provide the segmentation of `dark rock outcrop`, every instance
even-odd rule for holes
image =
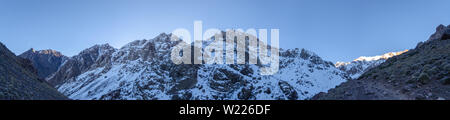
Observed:
[[[18,57],[8,49],[0,42],[0,99],[3,100],[43,100],[68,99],[52,87],[45,81],[39,78],[36,71],[32,65],[31,61]]]

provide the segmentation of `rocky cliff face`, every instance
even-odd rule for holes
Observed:
[[[8,49],[0,42],[0,99],[5,100],[45,100],[64,99],[68,99],[52,87],[45,81],[38,77],[37,72],[34,68],[32,64],[29,60],[18,57]]]
[[[384,62],[388,59],[394,56],[396,56],[408,51],[409,50],[405,50],[403,51],[395,52],[391,52],[381,55],[369,57],[363,56],[356,59],[351,62],[337,62],[335,65],[337,68],[347,73],[352,79],[356,79],[362,74],[368,70],[375,67]]]
[[[58,85],[67,81],[73,80],[75,77],[87,71],[100,67],[110,66],[111,64],[111,54],[117,50],[111,46],[107,44],[103,44],[105,45],[96,45],[90,48],[84,50],[77,55],[74,56],[67,59],[64,63],[60,65],[59,69],[53,74],[47,77],[46,79],[50,84],[54,85]]]
[[[47,77],[53,73],[56,72],[63,62],[65,62],[68,58],[60,53],[60,52],[53,50],[43,50],[37,51],[32,48],[32,49],[29,50],[21,54],[19,57],[30,60],[35,68],[39,71],[37,71],[39,77],[43,79]]]
[[[369,70],[362,75],[356,80],[351,80],[338,86],[327,93],[322,93],[317,95],[312,99],[424,99],[439,100],[450,99],[450,38],[448,37],[450,34],[450,26],[439,25],[437,28],[435,33],[427,41],[419,43],[414,49],[400,55],[392,57],[385,62],[376,67]]]
[[[188,99],[192,100],[199,99],[203,100],[210,99],[218,100],[223,99],[290,99],[295,100],[308,98],[320,92],[324,92],[347,80],[348,78],[345,73],[335,68],[333,63],[323,60],[315,54],[304,49],[280,50],[280,69],[277,74],[269,76],[261,76],[259,73],[259,64],[215,64],[179,65],[174,64],[170,59],[171,49],[181,41],[170,41],[170,34],[162,34],[151,40],[137,40],[126,45],[119,49],[115,49],[107,45],[95,46],[84,51],[66,61],[55,74],[47,79],[58,88],[58,90],[73,99],[137,99],[141,100],[158,99]]]

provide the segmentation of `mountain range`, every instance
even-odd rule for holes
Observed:
[[[60,52],[53,50],[42,50],[38,51],[31,49],[17,56],[12,53],[2,44],[1,49],[1,82],[0,99],[63,99],[90,100],[229,100],[270,100],[341,99],[449,99],[449,53],[450,26],[440,25],[428,41],[419,43],[416,48],[398,52],[393,52],[371,57],[362,56],[350,62],[338,62],[334,64],[323,59],[313,52],[303,49],[280,49],[279,70],[275,75],[259,75],[261,64],[185,64],[175,65],[170,58],[172,49],[182,41],[170,41],[171,34],[163,33],[152,39],[136,40],[118,49],[106,44],[92,46],[71,57],[64,56]],[[204,45],[213,44],[204,41]]]
[[[260,100],[267,99],[289,99],[293,100],[310,98],[317,93],[326,91],[347,80],[346,74],[334,67],[333,63],[323,60],[315,54],[304,49],[280,50],[280,69],[277,74],[269,76],[260,76],[258,64],[189,64],[175,65],[170,59],[170,53],[173,47],[181,41],[170,41],[170,34],[163,33],[151,40],[136,40],[126,45],[119,49],[115,49],[107,44],[94,46],[83,51],[79,54],[68,59],[55,74],[47,78],[59,91],[73,99],[99,99],[106,100],[115,99],[159,100],[174,99],[205,100],[209,99],[218,100],[256,99]]]

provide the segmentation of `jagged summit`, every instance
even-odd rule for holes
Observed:
[[[149,40],[144,39],[142,40],[136,40],[129,43],[123,46],[121,49],[125,49],[133,47],[136,48],[140,48],[144,47],[147,43],[151,42],[156,43],[160,43],[169,42],[170,40],[171,35],[173,34],[169,33],[171,34],[164,33],[162,33],[158,35],[154,38]]]
[[[33,48],[30,48],[30,49],[25,52],[34,53],[37,51]]]
[[[450,39],[450,25],[445,26],[445,25],[440,24],[437,28],[436,26],[436,32],[430,36],[430,37],[427,41],[439,40],[443,40]]]
[[[436,27],[436,29],[435,33],[432,34],[429,38],[429,39],[423,42],[419,42],[416,47],[417,48],[423,45],[433,41],[440,40],[445,40],[450,39],[450,25],[445,26],[445,25],[440,24],[440,25]]]
[[[97,44],[82,51],[77,55],[80,55],[86,53],[95,52],[99,52],[107,50],[115,50],[117,49],[107,43],[105,44]]]

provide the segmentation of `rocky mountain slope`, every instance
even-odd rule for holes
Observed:
[[[108,65],[110,65],[111,61],[111,57],[112,53],[116,51],[116,49],[106,44],[102,45],[96,45],[90,48],[84,50],[77,55],[74,56],[67,59],[64,63],[60,65],[59,69],[53,74],[47,77],[46,79],[50,84],[54,85],[58,85],[76,77],[82,73],[86,72],[97,67],[102,67]]]
[[[58,69],[63,62],[69,58],[63,55],[59,52],[54,50],[43,50],[37,51],[32,48],[32,49],[29,50],[19,55],[19,57],[30,60],[35,68],[39,71],[37,71],[39,77],[41,78],[45,78],[47,77],[58,70]]]
[[[335,88],[328,91],[328,93],[320,93],[311,99],[351,99],[356,100],[367,99],[371,100],[376,99],[398,99],[405,100],[417,99],[446,100],[450,99],[450,26],[439,25],[437,28],[435,33],[427,41],[419,43],[415,48],[407,52],[389,59],[385,62],[376,67],[369,70],[362,75],[356,80],[351,80],[342,84]]]
[[[36,71],[33,67],[30,61],[22,58],[18,57],[7,48],[0,42],[0,99],[3,100],[45,100],[64,99],[68,99],[52,87],[45,81],[41,79],[37,76]]]
[[[262,76],[258,73],[260,64],[186,64],[175,65],[170,59],[171,49],[181,41],[170,41],[170,34],[161,34],[155,38],[150,40],[136,40],[126,45],[119,49],[116,49],[106,44],[94,46],[83,51],[79,54],[70,58],[63,64],[58,71],[47,79],[51,83],[56,86],[59,91],[73,99],[112,99],[116,100],[123,99],[136,99],[140,100],[161,99],[189,99],[194,100],[199,99],[203,100],[212,99],[218,100],[225,99],[256,99],[260,100],[271,99],[290,99],[295,100],[308,98],[320,92],[325,92],[329,89],[333,88],[349,78],[344,72],[334,67],[333,63],[323,60],[315,54],[304,49],[280,50],[280,68],[277,74],[268,76]]]
[[[351,62],[337,62],[335,65],[337,68],[341,70],[346,72],[352,79],[356,79],[367,70],[371,68],[375,67],[384,62],[388,59],[394,56],[396,56],[408,51],[409,50],[403,50],[405,51],[394,52],[390,52],[382,55],[374,56],[370,57],[362,56],[356,59]]]

